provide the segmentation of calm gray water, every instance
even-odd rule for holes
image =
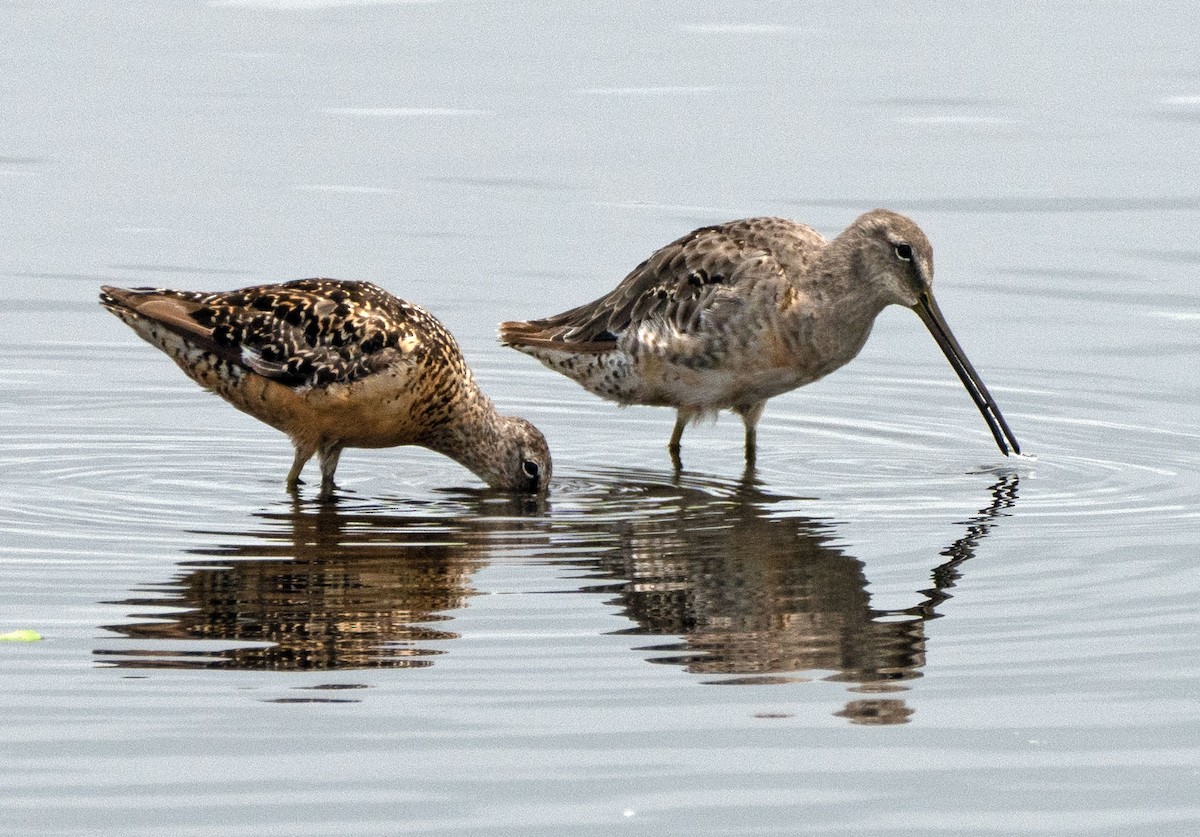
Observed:
[[[36,629],[44,641],[0,645],[0,832],[21,835],[769,834],[1190,835],[1200,831],[1200,339],[1199,7],[1191,3],[526,3],[279,0],[72,2],[5,0],[0,68],[0,631]],[[1029,455],[1005,460],[918,318],[900,308],[884,313],[860,358],[830,378],[768,404],[756,472],[742,473],[740,422],[730,417],[688,431],[680,475],[665,453],[672,412],[614,408],[494,341],[497,321],[550,314],[600,295],[656,247],[699,225],[755,214],[786,214],[832,235],[875,205],[912,214],[935,242],[940,303]],[[543,428],[555,452],[555,486],[544,505],[494,496],[456,464],[420,450],[352,451],[342,458],[335,504],[282,490],[291,450],[283,437],[205,394],[94,302],[99,283],[216,289],[316,275],[370,279],[435,311],[457,335],[489,394]]]

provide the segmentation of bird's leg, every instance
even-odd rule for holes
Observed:
[[[318,453],[322,478],[322,493],[327,492],[336,487],[334,483],[334,476],[343,446],[337,442],[331,442],[323,445]]]
[[[300,474],[305,464],[311,457],[316,450],[313,446],[294,440],[295,454],[293,463],[286,480],[287,489],[292,492],[296,491],[299,485],[304,483],[300,478]]]
[[[683,468],[682,460],[679,449],[675,448],[670,450],[669,453],[671,458],[672,466],[677,477],[679,475]]]
[[[681,440],[683,432],[687,422],[687,419],[683,410],[677,411],[677,419],[668,446],[669,451],[673,454],[678,455],[681,447]]]
[[[765,407],[765,400],[746,406],[735,408],[735,412],[741,415],[745,428],[745,459],[748,464],[753,464],[756,457],[756,441],[757,437],[756,428]]]
[[[682,407],[677,409],[677,418],[668,447],[674,468],[678,471],[682,468],[682,464],[680,455],[682,434],[686,425],[696,415],[696,411]]]

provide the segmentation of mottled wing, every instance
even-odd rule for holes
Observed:
[[[106,290],[106,295],[140,315],[151,318],[220,357],[288,386],[302,388],[355,381],[390,365],[421,342],[420,335],[437,322],[421,308],[403,302],[377,286],[367,283],[319,279],[308,279],[218,293],[189,292],[162,289]]]
[[[510,322],[501,324],[502,340],[511,345],[561,347],[579,351],[601,352],[613,349],[624,333],[648,324],[655,328],[665,326],[684,336],[702,330],[717,330],[750,306],[786,292],[788,284],[784,263],[808,258],[824,241],[809,228],[780,218],[754,218],[698,229],[662,248],[634,269],[609,295],[552,317],[526,322]]]

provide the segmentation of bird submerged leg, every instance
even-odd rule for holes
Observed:
[[[699,411],[689,408],[679,407],[677,411],[677,418],[668,447],[674,468],[679,471],[682,467],[682,463],[680,455],[681,447],[681,441],[684,429],[689,422],[695,418]]]
[[[691,415],[681,408],[677,413],[677,418],[672,435],[669,442],[668,448],[673,454],[678,454],[680,450],[683,431]]]
[[[735,408],[734,411],[741,416],[745,427],[745,460],[748,465],[752,465],[756,457],[756,427],[764,410],[766,400],[749,405]]]
[[[300,479],[300,474],[305,464],[311,457],[316,449],[312,446],[303,444],[295,440],[292,441],[295,447],[295,454],[293,464],[287,476],[286,483],[288,491],[295,492],[299,485],[303,484],[303,480]]]
[[[328,442],[320,448],[318,454],[322,479],[322,493],[328,492],[335,488],[334,475],[343,448],[340,442]]]

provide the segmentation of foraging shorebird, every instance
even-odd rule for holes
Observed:
[[[425,447],[453,458],[494,488],[526,492],[544,491],[551,477],[552,461],[543,435],[524,419],[500,415],[477,386],[453,336],[431,313],[370,283],[324,279],[307,279],[216,293],[103,286],[99,301],[145,340],[165,352],[190,378],[250,415],[289,435],[295,448],[295,459],[286,479],[289,489],[296,489],[303,466],[315,453],[319,459],[323,490],[331,490],[339,456],[345,447],[377,448],[411,444]]]
[[[777,218],[752,218],[698,229],[659,250],[632,271],[612,292],[590,303],[544,319],[500,324],[501,341],[572,379],[594,394],[619,403],[676,407],[677,418],[669,447],[677,466],[682,434],[689,421],[727,409],[740,415],[745,425],[745,459],[754,462],[757,423],[769,398],[817,380],[853,359],[863,347],[877,315],[891,303],[912,308],[923,320],[979,408],[1002,453],[1021,450],[994,401],[945,322],[932,294],[932,248],[926,236],[910,218],[881,208],[864,214],[831,242],[804,224]]]

